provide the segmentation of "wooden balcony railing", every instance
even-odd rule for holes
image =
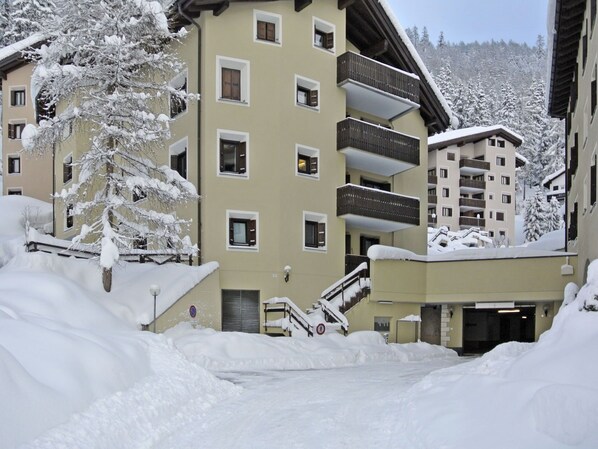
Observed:
[[[474,159],[461,159],[459,162],[459,167],[462,168],[466,168],[479,170],[488,171],[490,170],[490,163],[485,161]]]
[[[404,196],[379,190],[348,184],[337,189],[337,216],[342,216],[350,214],[371,218],[396,222],[412,225],[419,225],[419,215],[420,205],[419,199]]]
[[[459,186],[462,188],[468,188],[485,190],[486,186],[486,182],[482,180],[478,180],[463,178],[462,177],[459,181]]]
[[[459,219],[459,224],[462,226],[480,227],[481,228],[485,227],[485,219],[483,218],[460,216]]]
[[[419,103],[419,80],[402,71],[352,52],[347,52],[337,58],[337,83],[340,84],[348,80],[352,80],[395,96],[407,99],[414,103]]]
[[[460,207],[483,209],[487,206],[485,200],[472,198],[461,198],[460,197],[459,202]]]
[[[431,204],[437,204],[437,195],[428,195],[428,203]]]
[[[438,184],[438,179],[437,175],[428,175],[428,184],[434,184],[434,185]]]
[[[337,150],[341,150],[345,148],[350,147],[381,156],[401,161],[415,165],[419,165],[419,140],[386,128],[351,118],[346,119],[337,123]]]

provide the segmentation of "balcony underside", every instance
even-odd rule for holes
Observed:
[[[490,170],[490,163],[488,162],[476,159],[462,159],[459,161],[460,173],[469,176],[475,176],[483,174]]]
[[[397,222],[351,214],[346,214],[339,217],[344,219],[347,227],[350,228],[355,228],[369,230],[379,232],[394,232],[413,227],[416,225]]]
[[[378,155],[352,147],[348,147],[338,151],[345,154],[347,167],[361,170],[389,177],[415,167],[418,165],[383,156]]]
[[[389,120],[394,119],[415,109],[419,108],[419,105],[407,99],[390,94],[356,81],[348,79],[338,84],[346,90],[346,107],[355,109]]]

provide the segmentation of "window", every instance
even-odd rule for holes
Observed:
[[[445,217],[452,217],[452,208],[444,207],[442,207],[442,216]]]
[[[180,176],[186,179],[187,177],[187,137],[181,140],[170,146],[169,150],[170,162],[170,168],[178,172]]]
[[[505,141],[503,140],[497,140],[497,147],[501,148],[505,148]]]
[[[367,253],[370,247],[374,245],[379,245],[380,243],[380,238],[378,237],[367,236],[361,235],[360,238],[360,255],[365,256],[367,256]]]
[[[20,174],[21,172],[21,160],[20,156],[8,156],[8,174]]]
[[[439,171],[440,178],[448,178],[448,169],[444,168],[440,168]]]
[[[313,28],[314,32],[313,37],[313,47],[321,49],[334,53],[335,49],[335,27],[334,25],[314,17],[313,20]]]
[[[8,126],[8,138],[11,139],[21,139],[22,133],[26,125],[25,123],[9,123]]]
[[[187,72],[180,74],[176,77],[170,82],[170,86],[173,90],[170,94],[170,117],[173,118],[179,115],[187,110],[187,103],[185,98],[178,95],[179,91],[183,95],[187,94],[188,90],[188,85]]]
[[[488,140],[488,145],[491,146],[496,146],[496,140],[492,138],[491,138],[489,139]]]
[[[496,220],[499,221],[504,221],[504,212],[496,212]]]
[[[455,161],[455,153],[451,152],[447,152],[447,160],[450,161]]]
[[[576,171],[578,166],[578,157],[579,153],[578,138],[578,133],[574,133],[574,145],[571,147],[570,152],[570,161],[569,166],[571,175],[575,174]]]
[[[505,204],[511,204],[511,195],[509,194],[502,194],[502,203]]]
[[[495,234],[494,235],[494,231],[490,230],[489,233],[489,237],[493,238]]]
[[[319,82],[307,79],[296,75],[295,80],[296,89],[295,96],[295,100],[297,105],[305,106],[319,110],[319,90],[320,86]]]
[[[490,175],[489,173],[488,177],[488,181],[494,181],[494,175]]]
[[[303,212],[304,238],[303,240],[304,250],[326,250],[326,229],[327,219],[325,215],[309,212]]]
[[[246,106],[249,105],[249,61],[217,56],[217,100],[238,103]]]
[[[492,193],[490,194],[489,195],[489,200],[493,200],[494,196]]]
[[[138,187],[134,187],[136,188],[133,190],[132,196],[133,202],[138,202],[146,198],[148,196],[147,195],[143,190]]]
[[[555,191],[559,190],[559,186],[558,185],[554,185],[552,188],[553,191]]]
[[[596,180],[597,170],[596,166],[597,164],[596,155],[594,155],[592,159],[592,164],[590,170],[590,202],[591,206],[595,206],[597,194],[596,188],[597,190],[597,184]]]
[[[505,175],[501,176],[501,185],[510,185],[510,177],[508,176],[503,176]]]
[[[231,211],[227,211],[228,237],[228,249],[243,249],[256,250],[258,247],[258,214],[255,212]]]
[[[56,110],[55,105],[47,105],[45,97],[43,91],[36,96],[35,103],[36,123],[39,123],[43,120],[47,120],[55,117]]]
[[[22,195],[22,190],[19,188],[11,188],[7,189],[7,195]]]
[[[63,163],[63,183],[65,183],[69,182],[72,178],[73,173],[72,171],[73,163],[73,159],[72,154],[69,154],[68,156],[64,158]]]
[[[72,228],[74,224],[73,207],[72,203],[66,206],[65,215],[65,228],[68,229]]]
[[[390,323],[391,317],[382,317],[376,316],[378,317],[374,317],[374,331],[386,333],[390,332]]]
[[[25,106],[26,102],[26,96],[24,87],[19,89],[15,89],[10,91],[11,106]]]
[[[282,17],[280,15],[262,11],[254,10],[254,41],[259,42],[273,44],[282,44],[281,33]]]
[[[218,173],[228,175],[238,175],[248,177],[248,134],[224,130],[218,130],[218,143],[219,147],[218,166]]]
[[[502,156],[497,156],[496,159],[496,165],[499,166],[506,166],[506,158]]]
[[[586,22],[586,30],[582,38],[582,72],[585,72],[585,68],[587,60],[588,54],[588,46],[587,25],[587,19]]]
[[[296,175],[306,175],[312,178],[319,178],[319,150],[317,149],[296,145]]]
[[[592,116],[594,115],[598,101],[598,95],[597,88],[598,90],[597,75],[597,67],[595,64],[593,71],[592,79],[591,84],[591,112]]]
[[[442,197],[447,198],[449,197],[449,188],[442,188]]]
[[[492,219],[493,217],[493,211],[489,211],[489,218]]]

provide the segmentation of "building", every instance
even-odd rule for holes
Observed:
[[[553,197],[557,199],[562,206],[565,202],[566,190],[566,178],[565,167],[549,175],[542,180],[542,185],[546,190],[547,201],[551,201]]]
[[[463,128],[435,135],[428,139],[428,222],[432,227],[445,226],[452,231],[473,227],[477,227],[488,232],[489,236],[502,243],[515,242],[515,200],[516,170],[522,163],[517,159],[516,150],[522,143],[522,137],[502,126]]]
[[[26,195],[49,203],[53,192],[52,155],[42,155],[36,156],[24,154],[21,142],[21,134],[25,126],[30,123],[35,123],[39,117],[39,111],[30,90],[31,82],[32,65],[26,63],[21,54],[22,50],[38,42],[40,38],[34,37],[13,45],[0,49],[0,87],[3,93],[2,100],[2,127],[3,131],[2,152],[3,180],[2,195]]]
[[[568,232],[567,250],[578,253],[580,266],[577,272],[577,279],[580,284],[584,281],[589,263],[598,256],[598,240],[595,233],[598,228],[598,212],[596,208],[597,189],[596,174],[598,139],[598,122],[594,120],[598,103],[598,36],[595,32],[597,13],[597,1],[556,0],[549,19],[554,21],[554,34],[548,37],[552,56],[548,97],[548,111],[551,116],[566,120],[566,151],[565,186],[566,224]]]

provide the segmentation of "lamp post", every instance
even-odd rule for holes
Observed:
[[[433,222],[434,227],[436,227],[436,217],[437,217],[436,213],[432,213],[431,215],[432,219],[432,224]]]
[[[153,332],[156,333],[156,309],[157,297],[160,293],[161,291],[160,286],[156,284],[152,284],[149,288],[150,293],[153,297],[154,302],[153,307],[154,305],[153,312]]]

